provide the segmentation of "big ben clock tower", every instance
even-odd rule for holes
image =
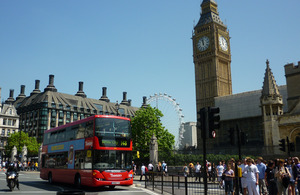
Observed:
[[[201,7],[202,10],[200,19],[194,29],[192,40],[193,40],[193,56],[195,67],[196,100],[197,110],[198,111],[203,107],[214,106],[214,97],[223,96],[232,94],[231,67],[230,38],[226,25],[224,25],[220,18],[215,0],[203,0]]]

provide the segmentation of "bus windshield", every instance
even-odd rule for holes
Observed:
[[[130,121],[118,119],[108,118],[96,118],[95,121],[95,136],[100,137],[130,137],[131,135],[130,125]]]
[[[93,169],[96,169],[101,171],[106,170],[118,170],[122,169],[129,170],[131,169],[131,152],[129,151],[123,151],[103,150],[94,150],[94,156]]]

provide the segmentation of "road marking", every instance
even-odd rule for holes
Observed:
[[[143,188],[135,187],[131,187],[133,188],[143,190],[141,191],[133,191],[136,192],[146,192],[147,194],[156,195],[159,193],[156,193],[147,189]],[[124,192],[125,192],[125,191],[124,190]]]
[[[50,194],[48,193],[53,194],[51,193],[55,194],[56,194],[56,192],[46,191],[24,191],[18,190],[20,191],[13,191],[13,193],[17,192],[19,194],[43,194],[45,193]],[[0,194],[6,194],[9,192],[3,191],[1,192],[0,190]]]

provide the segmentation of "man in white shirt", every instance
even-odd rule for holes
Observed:
[[[241,186],[243,190],[243,195],[246,195],[247,193],[247,184],[246,177],[247,175],[246,170],[248,166],[246,161],[247,161],[248,158],[244,158],[246,159],[243,159],[242,163],[239,167],[243,170],[242,171]]]
[[[251,158],[247,159],[247,163],[248,165],[246,169],[245,168],[246,176],[247,185],[248,193],[250,195],[259,195],[259,191],[258,187],[259,181],[259,171],[256,165],[252,164],[254,163],[253,159],[249,159]]]
[[[224,171],[224,167],[222,161],[220,161],[218,166],[216,168],[217,175],[217,179],[219,183],[219,187],[222,188],[224,187],[222,177],[222,175]]]
[[[151,161],[148,165],[148,171],[153,171],[154,166],[153,165]]]
[[[198,179],[200,183],[200,172],[201,166],[198,161],[195,167],[195,171],[196,175],[195,181],[197,181],[197,179]]]
[[[141,171],[140,182],[142,180],[143,174],[145,176],[145,180],[149,180],[147,178],[146,172],[146,168],[144,164],[143,163],[141,167]]]

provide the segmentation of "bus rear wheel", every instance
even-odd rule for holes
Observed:
[[[78,173],[75,177],[75,182],[74,183],[76,188],[81,188],[81,178],[79,174]]]

